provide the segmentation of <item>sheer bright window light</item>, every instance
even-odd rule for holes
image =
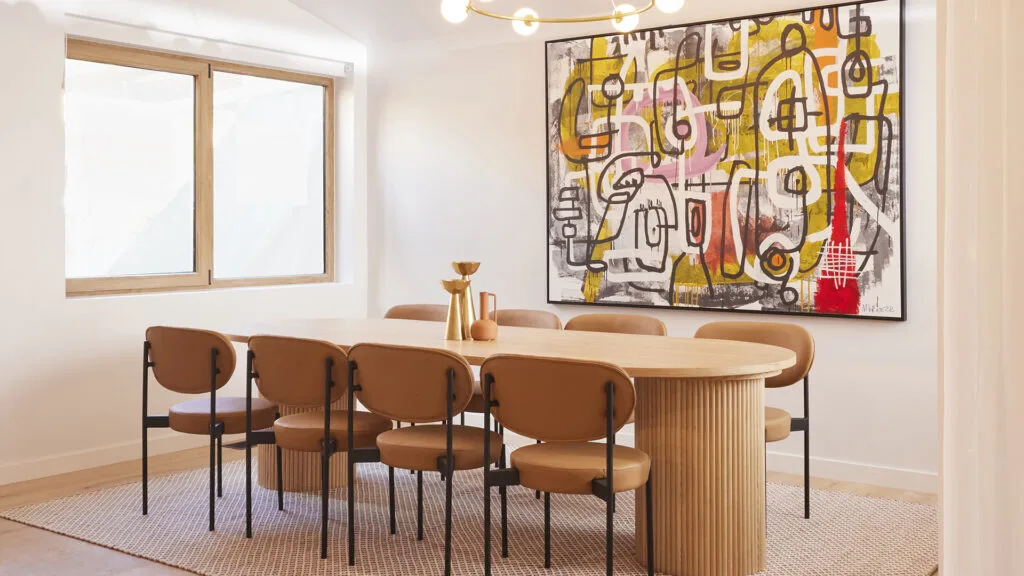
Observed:
[[[220,279],[316,275],[325,273],[324,202],[324,90],[322,86],[219,72],[214,72],[214,277]]]
[[[194,80],[193,76],[68,59],[66,63],[65,84],[66,181],[65,198],[66,238],[66,277],[72,279],[186,273],[195,272],[194,212],[195,208],[194,149]]]

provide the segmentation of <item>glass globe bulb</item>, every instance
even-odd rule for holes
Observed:
[[[469,12],[469,0],[442,0],[441,5],[441,13],[444,19],[451,23],[456,24],[463,22],[467,19]]]
[[[622,33],[627,33],[632,31],[637,28],[640,18],[638,14],[635,14],[635,8],[628,4],[620,4],[615,9],[614,14],[620,17],[612,20],[612,24],[615,29]],[[624,14],[630,14],[627,16],[620,16]]]
[[[664,13],[674,13],[680,10],[685,5],[685,0],[655,0],[655,4],[658,9]]]
[[[540,17],[535,11],[529,8],[522,8],[513,14],[517,18],[522,18],[527,21],[518,20],[514,21],[512,25],[515,32],[526,37],[533,34],[539,29],[539,23],[535,20]]]

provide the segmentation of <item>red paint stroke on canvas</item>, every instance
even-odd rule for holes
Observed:
[[[824,245],[825,253],[822,260],[815,297],[815,311],[822,313],[854,315],[859,314],[860,294],[857,278],[856,257],[852,250],[847,219],[847,172],[845,164],[845,144],[847,132],[847,122],[844,118],[841,124],[838,145],[834,198],[835,202],[830,240]]]

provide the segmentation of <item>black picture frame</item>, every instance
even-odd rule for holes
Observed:
[[[905,151],[906,131],[906,0],[867,0],[863,1],[851,1],[789,9],[757,14],[682,23],[638,29],[628,34],[647,33],[679,28],[791,15],[812,10],[824,10],[866,5],[898,2],[899,32],[898,76],[900,85],[899,100],[899,149],[898,170],[900,186],[899,194],[900,266],[900,316],[887,316],[806,312],[786,310],[754,310],[672,305],[664,306],[623,302],[593,302],[556,300],[551,298],[551,281],[552,213],[551,209],[552,177],[550,146],[550,137],[552,126],[550,100],[550,63],[549,52],[551,45],[566,42],[620,36],[625,34],[611,33],[584,35],[546,40],[544,53],[545,69],[544,107],[545,111],[544,149],[546,174],[545,209],[545,261],[546,265],[545,284],[545,299],[548,304],[559,305],[610,308],[624,308],[677,311],[707,312],[814,318],[834,318],[871,321],[904,322],[908,319],[907,302],[908,290],[906,224],[906,155]]]

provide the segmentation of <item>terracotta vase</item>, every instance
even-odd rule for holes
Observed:
[[[498,331],[497,316],[496,295],[488,292],[480,292],[480,310],[479,319],[474,322],[471,327],[471,335],[474,340],[487,341],[496,340]],[[490,317],[490,303],[493,302],[495,313],[495,317],[492,321]]]

